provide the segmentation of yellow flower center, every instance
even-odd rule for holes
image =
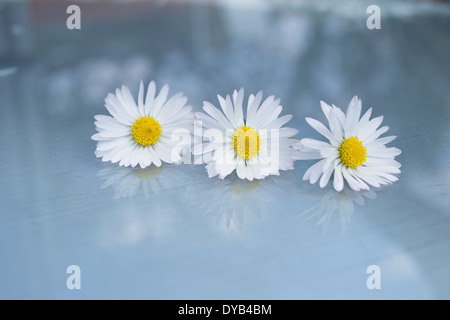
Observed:
[[[246,126],[242,126],[242,127],[235,130],[234,137],[234,150],[238,156],[247,160],[252,158],[258,155],[260,150],[260,138],[258,133],[255,129]]]
[[[157,121],[153,117],[145,116],[136,120],[132,128],[132,135],[135,141],[140,145],[145,147],[156,143],[159,139],[161,135],[161,127]]]
[[[351,137],[344,140],[341,145],[339,149],[340,157],[343,163],[348,167],[356,168],[361,165],[366,161],[367,151],[366,147],[363,146],[362,141],[355,137]]]

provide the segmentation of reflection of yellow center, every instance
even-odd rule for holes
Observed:
[[[252,158],[258,155],[260,150],[260,138],[258,133],[255,129],[246,126],[242,126],[242,127],[235,130],[234,137],[234,149],[237,155],[242,158],[247,160]]]
[[[145,116],[136,120],[132,128],[132,135],[135,141],[140,145],[145,147],[156,143],[159,139],[161,135],[161,127],[157,121],[153,117]]]
[[[339,200],[342,201],[348,201],[352,199],[343,191],[342,191],[340,192],[339,193]]]
[[[344,140],[341,145],[339,149],[341,159],[344,165],[348,167],[356,168],[361,165],[366,161],[367,151],[366,147],[363,146],[362,141],[355,137],[351,137]]]
[[[144,169],[138,169],[134,170],[135,175],[140,179],[142,180],[146,180],[154,178],[158,176],[162,173],[163,169],[163,167],[161,166],[159,167],[154,166]]]
[[[258,180],[253,180],[251,181],[246,181],[242,182],[234,181],[232,186],[233,190],[236,194],[246,194],[250,193],[254,190],[259,187],[260,181]]]

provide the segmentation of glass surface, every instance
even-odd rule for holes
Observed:
[[[241,6],[239,1],[195,2],[165,1],[81,2],[81,30],[66,29],[67,3],[60,1],[2,1],[0,9],[0,298],[38,298],[254,299],[351,298],[363,299],[450,298],[450,129],[450,36],[450,10],[448,4],[431,2],[365,1],[251,1]],[[281,99],[284,114],[295,115],[289,126],[301,130],[297,137],[321,138],[303,119],[308,116],[324,121],[319,100],[345,108],[355,94],[362,99],[364,111],[373,106],[373,116],[385,115],[383,124],[390,126],[389,134],[399,136],[391,145],[404,151],[397,159],[403,164],[400,180],[391,186],[358,194],[348,190],[339,194],[301,180],[311,161],[296,161],[294,170],[261,181],[243,182],[232,176],[224,180],[208,178],[203,165],[165,165],[145,170],[119,167],[94,158],[94,114],[107,114],[103,98],[125,83],[136,97],[140,80],[170,85],[170,94],[183,91],[196,112],[201,110],[203,99],[218,105],[216,94],[227,95],[244,86],[247,95],[263,90]],[[378,4],[381,9],[381,30],[369,30],[366,26],[368,4]],[[68,290],[66,268],[72,264],[81,267],[81,290]],[[366,285],[368,266],[377,264],[381,270],[381,290],[369,290]]]

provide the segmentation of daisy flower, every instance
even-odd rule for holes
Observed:
[[[328,121],[330,129],[326,128],[323,124],[313,118],[306,118],[307,123],[330,141],[326,142],[310,139],[303,139],[294,146],[299,152],[299,159],[322,159],[307,170],[303,179],[308,180],[313,184],[320,180],[319,184],[321,188],[325,187],[328,183],[332,174],[334,173],[334,187],[337,192],[344,189],[344,179],[352,189],[357,191],[370,189],[369,185],[378,188],[382,185],[389,184],[398,180],[393,174],[400,173],[401,164],[393,159],[401,153],[400,149],[384,146],[397,137],[391,136],[380,138],[381,135],[388,131],[389,127],[385,126],[379,128],[383,120],[382,116],[370,120],[372,107],[360,118],[362,106],[361,101],[355,96],[351,101],[345,114],[340,108],[321,102],[322,109]]]
[[[119,163],[120,166],[128,167],[128,166],[145,168],[153,164],[158,167],[164,162],[169,163],[177,163],[181,161],[181,153],[184,148],[189,147],[190,143],[186,144],[180,143],[178,138],[183,134],[190,135],[193,119],[192,108],[186,105],[187,99],[181,92],[167,99],[169,89],[168,84],[164,86],[156,97],[155,81],[149,84],[146,97],[144,102],[144,86],[141,80],[137,105],[129,89],[125,85],[120,89],[116,89],[116,94],[109,94],[105,100],[105,106],[112,116],[99,115],[95,116],[95,125],[98,133],[92,136],[93,140],[98,141],[95,154],[105,162]],[[182,139],[186,141],[191,139]]]
[[[200,136],[209,142],[202,146],[202,150],[198,151],[194,148],[194,155],[203,154],[203,161],[207,163],[206,169],[210,178],[218,175],[222,180],[235,170],[239,178],[249,180],[262,179],[270,175],[278,175],[280,170],[292,170],[295,150],[291,147],[296,140],[289,139],[297,134],[298,130],[282,126],[292,119],[292,115],[279,116],[282,110],[279,99],[270,96],[262,103],[263,95],[262,91],[255,95],[250,95],[247,103],[246,114],[244,115],[243,105],[244,101],[244,88],[239,91],[235,90],[232,97],[228,96],[224,98],[218,95],[221,111],[205,100],[203,108],[206,113],[196,113],[197,118],[207,130]]]

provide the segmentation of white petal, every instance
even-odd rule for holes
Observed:
[[[217,165],[216,163],[216,169],[220,176],[225,177],[232,173],[235,169],[236,171],[236,161],[233,161],[233,162],[222,165]]]
[[[139,166],[143,169],[144,169],[148,166],[144,163],[146,162],[145,157],[145,149],[141,147],[141,148],[138,149],[138,161]]]
[[[367,167],[367,169],[373,172],[384,172],[394,174],[400,174],[401,172],[401,170],[397,167],[389,165],[384,165],[380,166],[373,166]]]
[[[337,117],[339,121],[339,123],[343,131],[344,132],[345,132],[344,127],[345,129],[346,117],[346,116],[342,110],[338,107],[336,107],[333,103],[332,107],[333,111]]]
[[[330,140],[331,138],[331,132],[320,122],[314,119],[308,117],[306,118],[305,118],[308,124],[322,135],[326,138]]]
[[[219,95],[217,96],[221,107],[227,119],[231,124],[233,127],[237,128],[238,126],[235,121],[235,116],[233,107],[231,103],[231,101],[228,95],[228,101]]]
[[[130,163],[133,168],[137,166],[138,162],[138,153],[137,149],[139,148],[135,148],[131,153],[130,151]]]
[[[372,145],[379,144],[383,144],[383,145],[387,144],[391,142],[397,138],[396,136],[388,136],[386,137],[380,138],[372,141],[368,143],[365,143],[365,144],[368,148]]]
[[[387,166],[391,166],[397,168],[397,169],[401,167],[401,164],[398,162],[392,159],[380,158],[376,157],[372,157],[368,156],[365,161],[364,166]]]
[[[210,128],[214,129],[223,130],[220,125],[216,120],[205,114],[204,113],[196,112],[195,115],[198,121],[201,121],[202,127]]]
[[[163,86],[155,100],[153,106],[150,111],[150,116],[155,117],[158,115],[165,102],[166,102],[169,90],[169,86],[167,84]]]
[[[326,161],[325,159],[322,159],[309,168],[308,169],[305,173],[303,177],[303,180],[311,180],[311,182],[312,184],[316,182],[317,181],[316,179],[313,183],[312,177],[314,176],[314,177],[323,172],[323,168]]]
[[[144,85],[142,80],[141,79],[140,86],[138,96],[138,107],[140,117],[145,116],[145,112],[144,97]]]
[[[333,108],[330,112],[328,117],[329,121],[330,131],[335,139],[340,139],[344,137],[344,133],[341,121],[339,118],[337,110]]]
[[[150,166],[152,162],[150,153],[149,149],[151,148],[143,148],[143,158],[142,163],[143,161],[144,168]]]
[[[343,166],[342,172],[343,176],[352,190],[356,191],[360,191],[361,190],[361,186],[355,178],[348,172],[348,168],[344,167]]]
[[[218,175],[218,172],[216,171],[216,167],[214,163],[210,163],[212,164],[209,164],[205,167],[207,171],[208,175],[209,179],[210,178],[214,177]],[[219,178],[223,179],[226,177],[221,177]]]
[[[135,146],[131,145],[124,146],[123,148],[115,149],[113,153],[110,160],[112,163],[116,163],[124,159],[125,155],[129,154],[131,151],[132,153],[135,148]]]
[[[126,125],[130,125],[133,124],[136,119],[134,118],[125,110],[123,106],[114,94],[109,94],[105,99],[105,106],[110,114],[118,121]]]
[[[299,131],[297,129],[286,127],[282,128],[277,130],[280,132],[278,132],[279,138],[291,138],[298,134]]]
[[[158,167],[162,166],[160,165],[162,164],[158,154],[156,152],[153,148],[149,148],[150,154],[152,158],[152,162]]]
[[[366,112],[361,118],[358,123],[357,127],[356,128],[356,133],[360,132],[362,128],[363,128],[369,123],[370,117],[372,113],[372,108],[369,108]]]
[[[294,152],[293,159],[296,160],[312,160],[321,159],[323,158],[318,151],[307,152],[303,151],[299,151],[295,153]]]
[[[383,180],[374,175],[363,171],[361,168],[357,168],[358,174],[358,176],[369,184],[377,188],[381,187],[380,183]]]
[[[235,121],[238,127],[242,127],[244,124],[243,105],[244,94],[244,90],[242,87],[237,94],[234,99]]]
[[[262,179],[266,177],[268,175],[264,175],[262,172],[260,165],[257,163],[253,164],[252,164],[248,167],[251,169],[253,178],[256,179]],[[275,174],[277,173],[272,173]]]
[[[148,87],[145,102],[145,112],[144,110],[145,115],[150,115],[150,112],[153,107],[154,103],[155,96],[156,92],[156,86],[154,81],[151,81]]]
[[[100,141],[97,145],[97,150],[102,151],[110,150],[119,147],[126,146],[124,145],[132,144],[133,142],[132,138],[128,137],[122,137],[120,138],[115,139],[108,141]]]
[[[261,90],[253,99],[250,99],[250,97],[252,97],[252,94],[249,98],[249,104],[248,105],[246,122],[248,127],[249,126],[255,128],[255,124],[257,111],[260,104],[262,100],[263,94]],[[250,101],[250,100],[251,100],[251,104]]]
[[[117,98],[121,101],[123,106],[128,113],[135,119],[139,118],[139,115],[138,108],[134,99],[128,87],[124,85],[123,85],[121,91],[117,90],[116,93]],[[121,100],[121,96],[122,98],[124,100]]]
[[[313,139],[307,138],[305,138],[300,141],[300,143],[305,147],[317,150],[321,150],[323,148],[329,148],[331,145],[328,143],[321,141]]]
[[[99,117],[101,116],[96,116],[96,119],[100,119],[94,123],[98,130],[104,131],[108,130],[109,131],[113,131],[117,130],[119,131],[126,130],[130,130],[130,126],[129,125],[125,125],[122,123],[118,122],[115,118],[107,116]]]
[[[335,164],[333,163],[331,163],[324,167],[324,172],[320,180],[319,186],[322,188],[324,188],[328,183],[334,170]]]
[[[244,163],[241,162],[237,164],[236,171],[237,174],[240,179],[246,179],[247,177],[247,169]]]
[[[389,130],[389,127],[387,126],[383,126],[385,127],[382,127],[366,137],[363,141],[364,143],[368,144],[370,143]]]
[[[334,173],[334,182],[333,180],[334,189],[339,192],[343,190],[344,185],[342,173],[343,166],[342,164],[338,164],[335,168]]]
[[[320,101],[321,108],[327,119],[329,122],[329,115],[332,109],[331,106],[330,106],[326,103],[324,101]]]
[[[170,164],[174,163],[178,163],[181,159],[180,155],[175,153],[176,154],[172,154],[172,152],[173,148],[170,146],[166,146],[161,144],[157,144],[154,148],[155,154],[158,156],[160,160]]]
[[[270,129],[278,129],[291,120],[293,116],[291,115],[285,115],[269,123],[265,126],[265,128]]]
[[[326,159],[322,159],[324,160],[319,161],[316,165],[310,168],[311,169],[310,176],[310,182],[311,184],[315,184],[319,179],[324,172],[326,161]]]
[[[397,181],[398,181],[398,177],[395,176],[389,173],[385,172],[382,172],[378,171],[380,172],[376,172],[377,176],[384,178],[387,182],[391,183]]]
[[[127,167],[131,165],[131,160],[134,155],[134,152],[138,146],[136,144],[134,145],[130,145],[130,148],[123,148],[119,151],[123,154],[122,155],[119,165],[122,166]],[[113,158],[114,157],[111,157],[110,161],[114,161]]]
[[[373,146],[367,150],[367,156],[374,157],[381,157],[388,158],[395,157],[401,154],[401,150],[396,148],[388,148],[383,145],[378,145],[380,146]]]
[[[168,122],[174,119],[180,112],[185,106],[187,102],[187,97],[180,97],[174,101],[169,104],[168,102],[163,108],[162,108],[157,117],[157,120],[163,122],[161,123]]]
[[[273,102],[273,103],[266,106],[262,105],[261,107],[257,112],[254,123],[254,126],[258,128],[266,128],[267,124],[268,124],[273,121],[275,121],[282,111],[282,106],[279,105],[279,99],[278,99]]]
[[[101,130],[96,134],[92,136],[93,141],[94,140],[109,140],[113,138],[117,138],[121,137],[130,136],[131,134],[131,129],[125,127],[123,128],[112,130]]]
[[[352,176],[359,184],[361,189],[364,190],[370,190],[370,188],[358,175],[358,170],[357,172],[356,168],[348,168],[348,173],[352,175]]]
[[[383,120],[383,116],[380,116],[369,121],[369,123],[361,129],[358,133],[358,138],[364,142],[368,143],[370,140],[365,138],[371,137],[370,136],[375,132],[382,122]]]
[[[193,113],[191,112],[193,107],[189,106],[185,106],[179,110],[175,115],[166,119],[166,114],[163,118],[159,118],[158,121],[159,121],[161,126],[166,128],[170,127],[174,129],[187,129],[193,130],[194,121],[195,117]]]
[[[272,110],[277,106],[279,105],[280,101],[280,99],[274,99],[276,98],[272,95],[271,95],[264,100],[259,108],[258,107],[257,113],[261,112],[263,113]],[[262,94],[262,90],[260,93]]]
[[[380,170],[375,170],[372,168],[370,168],[362,166],[357,168],[358,173],[360,177],[369,183],[375,186],[375,184],[386,184],[391,183],[398,180],[398,178],[389,173],[382,171],[381,167]]]
[[[324,158],[331,158],[335,159],[340,157],[340,156],[339,152],[337,148],[333,146],[330,146],[326,148],[322,148],[320,151],[321,156]]]
[[[210,103],[204,100],[204,104],[203,109],[213,118],[220,124],[220,126],[226,129],[233,129],[232,125],[231,124],[227,118],[215,107]]]
[[[360,101],[356,95],[351,101],[347,109],[345,127],[345,132],[350,134],[348,135],[353,136],[354,136],[355,132],[354,132],[357,126],[360,117],[362,105],[361,107],[361,99]]]

